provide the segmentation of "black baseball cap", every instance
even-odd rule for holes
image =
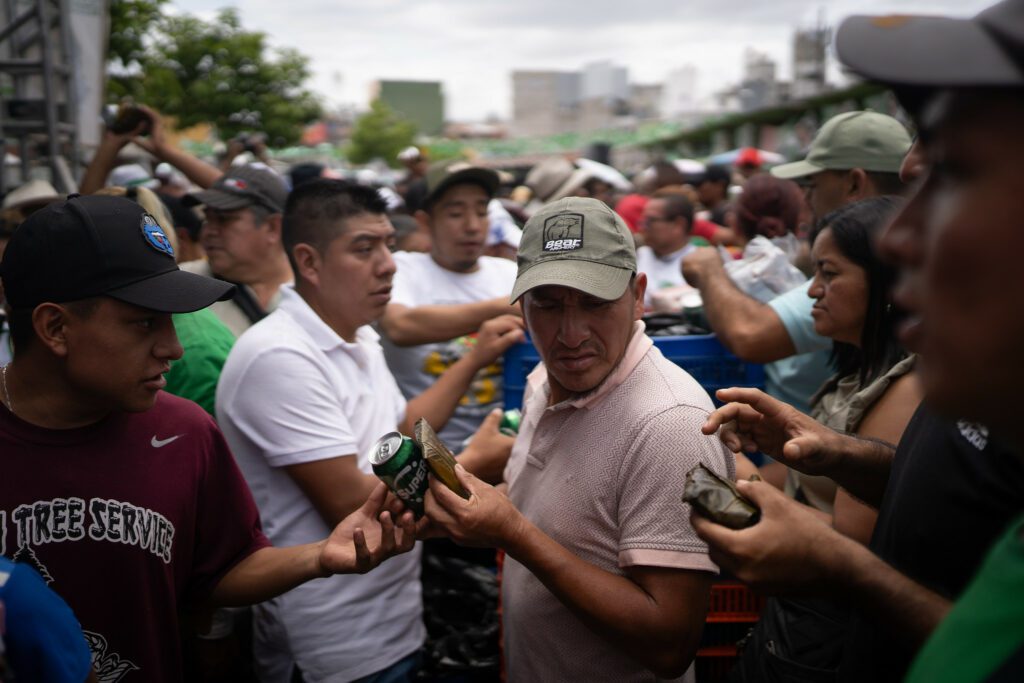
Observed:
[[[267,209],[272,213],[283,213],[288,194],[288,189],[283,179],[271,169],[261,164],[235,165],[218,179],[211,188],[186,195],[182,198],[186,206],[204,205],[209,208],[228,211],[259,205]]]
[[[104,295],[157,312],[180,313],[195,311],[232,296],[234,285],[180,270],[175,261],[173,247],[157,221],[138,204],[124,197],[75,195],[65,201],[52,204],[27,218],[13,234],[0,264],[0,272],[7,301],[12,308],[31,308],[45,302],[61,303]]]

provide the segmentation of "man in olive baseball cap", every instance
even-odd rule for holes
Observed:
[[[714,567],[679,508],[678,497],[687,470],[701,463],[724,476],[734,476],[732,457],[721,445],[698,433],[712,406],[709,396],[684,370],[664,357],[645,333],[642,320],[646,275],[637,272],[632,236],[624,220],[598,199],[570,197],[547,204],[526,223],[518,255],[518,273],[511,300],[520,300],[532,340],[543,362],[528,376],[520,431],[505,471],[507,497],[460,470],[459,479],[472,495],[469,502],[432,483],[425,510],[433,522],[463,543],[495,545],[506,550],[502,615],[511,680],[680,680],[692,662],[700,637]],[[544,585],[576,588],[547,590]],[[566,516],[566,501],[575,513]]]
[[[513,303],[533,288],[546,285],[569,287],[604,300],[615,300],[621,296],[637,270],[634,240],[624,220],[604,203],[586,198],[570,197],[548,204],[532,217],[525,227],[518,254],[518,271],[511,297]]]
[[[848,203],[879,194],[898,194],[901,190],[898,174],[901,163],[911,145],[910,136],[904,125],[892,117],[872,111],[854,111],[840,114],[828,120],[818,132],[805,159],[771,168],[771,173],[777,178],[795,180],[803,186],[808,203],[816,219]]]

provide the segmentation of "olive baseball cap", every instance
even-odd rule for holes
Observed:
[[[427,192],[425,204],[430,205],[439,198],[446,190],[455,185],[465,183],[476,184],[483,188],[489,197],[493,198],[500,184],[499,175],[493,170],[473,165],[465,161],[456,159],[437,162],[429,167],[425,176]]]
[[[893,117],[870,111],[853,111],[838,115],[828,120],[821,128],[812,143],[809,152],[804,160],[777,166],[770,171],[773,176],[783,179],[797,179],[828,170],[847,170],[857,168],[873,172],[897,173],[912,141],[906,127]]]
[[[623,294],[637,268],[633,236],[624,220],[603,202],[591,198],[569,197],[548,204],[530,218],[524,228],[518,252],[518,271],[510,301],[514,303],[529,290],[541,286],[555,285],[569,287],[605,300],[616,300]]]
[[[1024,80],[1024,4],[1018,0],[1005,0],[989,7],[968,20],[937,16],[852,16],[842,22],[836,34],[836,51],[841,61],[863,76],[889,85],[932,88],[949,87],[1023,87]]]

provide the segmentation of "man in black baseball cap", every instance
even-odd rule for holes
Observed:
[[[15,232],[0,264],[14,342],[14,359],[0,369],[0,461],[0,554],[30,563],[70,605],[81,623],[96,671],[136,671],[140,681],[181,681],[179,613],[187,605],[238,605],[268,599],[309,579],[341,572],[367,571],[388,556],[412,548],[412,515],[405,515],[397,538],[388,514],[378,521],[386,495],[383,485],[325,541],[300,547],[272,549],[260,529],[258,512],[219,430],[197,404],[162,392],[169,364],[182,355],[170,313],[194,311],[231,295],[231,284],[178,270],[168,238],[154,218],[135,202],[119,197],[87,196],[56,203],[31,216]]]
[[[737,533],[696,518],[695,523],[726,569],[771,591],[810,591],[843,596],[857,607],[839,680],[946,682],[1024,680],[1024,474],[1019,398],[1024,379],[1024,311],[1019,300],[1024,278],[1019,261],[1024,248],[1024,182],[1019,162],[1024,152],[1024,2],[1006,0],[969,19],[915,16],[851,17],[837,30],[836,53],[855,71],[892,87],[917,124],[918,140],[904,164],[903,174],[915,166],[923,173],[911,198],[880,239],[879,249],[903,271],[893,301],[910,313],[900,332],[903,343],[920,354],[918,367],[926,398],[894,451],[796,423],[787,409],[762,397],[742,397],[739,389],[719,398],[739,400],[713,415],[706,430],[735,417],[726,437],[734,448],[762,446],[801,471],[829,476],[859,497],[882,505],[870,550],[829,530],[759,482],[739,485],[763,510],[759,524]]]
[[[277,307],[279,286],[292,281],[292,273],[281,240],[281,221],[288,190],[282,178],[269,168],[261,164],[233,166],[208,189],[186,195],[182,201],[187,205],[203,205],[206,220],[200,233],[200,241],[208,259],[181,264],[184,270],[225,280],[239,286],[230,300],[215,305],[210,308],[236,336]]]

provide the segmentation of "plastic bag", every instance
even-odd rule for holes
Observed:
[[[741,291],[762,302],[766,302],[806,282],[806,276],[792,265],[786,252],[767,238],[759,235],[750,241],[744,249],[742,259],[736,260],[725,258],[725,270],[732,280]]]

